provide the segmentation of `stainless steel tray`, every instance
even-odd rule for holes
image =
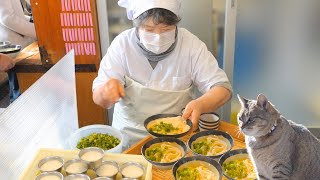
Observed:
[[[21,46],[19,45],[4,45],[0,46],[0,53],[7,54],[19,52],[21,50]]]

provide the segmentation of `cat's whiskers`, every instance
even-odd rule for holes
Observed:
[[[236,128],[236,137],[239,138],[241,134],[241,131],[239,127],[237,130]]]

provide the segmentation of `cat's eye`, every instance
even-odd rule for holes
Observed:
[[[251,123],[252,122],[254,118],[249,118],[247,121],[247,123]]]

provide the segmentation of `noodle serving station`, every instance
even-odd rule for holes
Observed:
[[[93,125],[79,128],[77,112],[75,77],[74,52],[70,52],[63,58],[29,89],[26,93],[22,94],[16,102],[10,106],[0,115],[0,119],[4,125],[11,124],[10,126],[3,126],[3,131],[0,132],[0,142],[11,142],[11,146],[4,146],[9,153],[0,154],[1,159],[5,159],[1,164],[4,168],[0,170],[4,177],[27,180],[46,175],[59,177],[64,176],[71,176],[74,174],[68,175],[68,168],[77,163],[82,165],[77,168],[79,176],[84,177],[89,176],[92,178],[96,177],[99,168],[107,169],[112,165],[118,174],[116,180],[121,179],[122,172],[121,169],[130,168],[140,169],[142,172],[142,180],[151,180],[174,179],[174,166],[180,162],[175,163],[172,168],[164,169],[158,167],[148,160],[142,150],[145,145],[152,140],[157,140],[162,138],[176,139],[176,142],[180,141],[183,146],[189,146],[184,151],[182,160],[191,157],[202,157],[210,160],[217,164],[217,158],[211,158],[198,155],[191,151],[190,144],[192,137],[201,134],[214,131],[227,134],[232,137],[232,150],[237,149],[245,149],[244,136],[240,132],[239,127],[224,121],[219,121],[217,130],[204,131],[198,132],[180,133],[184,136],[153,138],[151,134],[146,137],[123,152],[116,147],[122,147],[123,136],[121,132],[110,126],[104,125]],[[106,139],[111,137],[101,137],[101,134],[112,136],[118,140],[115,146],[108,150],[94,150],[92,145],[85,147],[81,150],[77,147],[83,138],[91,136],[100,139]],[[100,165],[96,165],[91,167],[84,167],[92,162],[84,159],[82,159],[86,153],[90,153],[94,151],[99,154]],[[51,165],[58,166],[53,171],[47,172],[46,168],[51,169]],[[39,96],[44,100],[36,105],[35,101]],[[222,179],[227,179],[222,174],[220,170],[219,174]],[[89,151],[82,154],[82,150]],[[30,109],[31,105],[34,107],[32,111]],[[22,131],[25,136],[20,136]],[[22,115],[15,112],[23,112]],[[101,166],[105,163],[105,168]],[[192,125],[187,123],[188,127]]]
[[[233,137],[234,143],[232,150],[245,148],[244,136],[243,134],[239,132],[239,127],[237,126],[224,121],[220,121],[219,127],[218,130],[225,132],[229,134]],[[165,179],[172,180],[174,179],[172,171],[172,169],[160,169],[156,167],[152,166],[152,179],[155,180],[161,180]],[[148,136],[122,153],[126,154],[131,154],[140,155],[142,146],[147,142],[152,139],[152,136]],[[194,133],[190,133],[181,138],[182,142],[183,140],[186,144],[189,139]],[[192,152],[189,149],[186,156],[193,156]],[[227,180],[227,178],[223,176],[222,180]]]

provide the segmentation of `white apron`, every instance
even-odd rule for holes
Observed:
[[[187,89],[178,91],[166,91],[153,89],[146,87],[130,78],[126,76],[125,79],[125,90],[126,96],[120,101],[115,105],[113,117],[113,121],[112,126],[119,130],[123,133],[124,137],[124,149],[125,149],[134,144],[149,134],[144,127],[144,121],[149,117],[156,114],[181,114],[181,110],[192,100],[192,86]]]

